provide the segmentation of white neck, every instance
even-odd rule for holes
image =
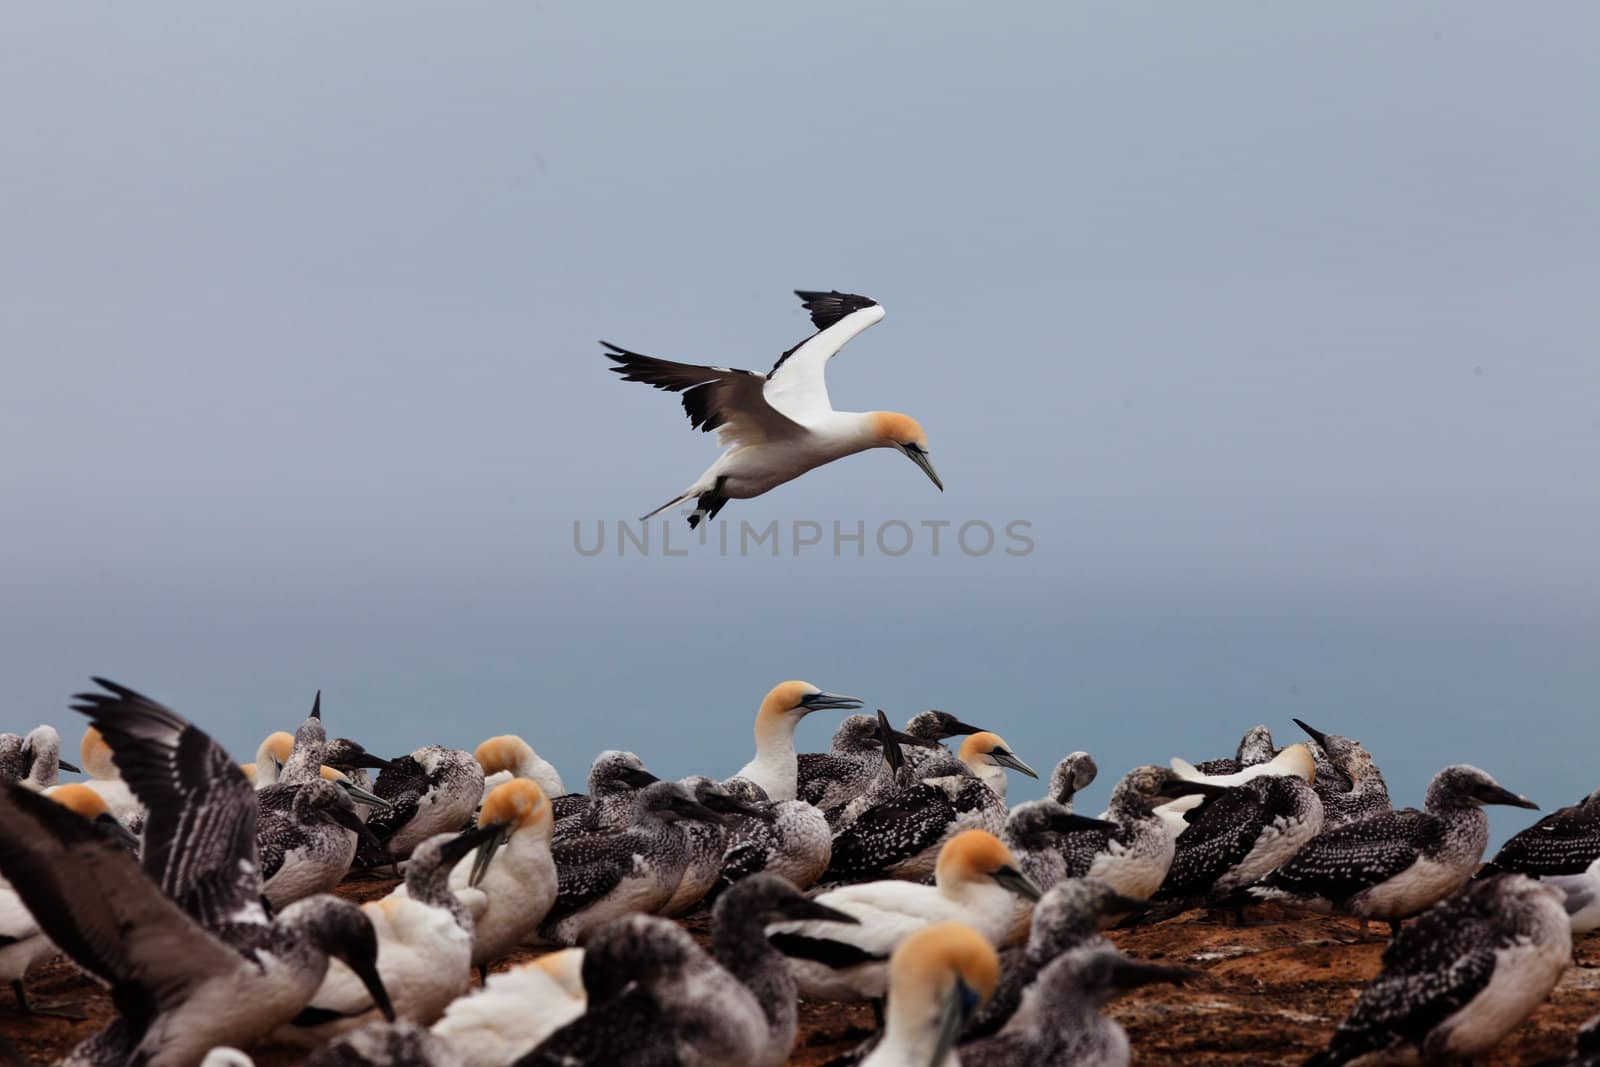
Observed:
[[[756,743],[756,756],[738,772],[737,776],[751,781],[762,787],[773,801],[795,800],[797,795],[797,761],[792,734],[802,714],[785,713],[758,721],[755,737]]]
[[[863,1061],[863,1067],[928,1067],[938,1037],[934,1026],[939,1009],[924,996],[896,998],[891,990],[888,1002],[888,1015],[883,1039],[873,1054]],[[953,1047],[935,1067],[960,1067],[956,1051]]]
[[[1006,798],[1008,781],[1006,772],[1003,768],[995,764],[986,757],[978,757],[974,762],[968,765],[969,769],[1002,801]]]

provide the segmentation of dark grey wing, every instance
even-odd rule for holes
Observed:
[[[1113,830],[1089,829],[1062,834],[1056,847],[1066,865],[1066,876],[1071,877],[1083,877],[1087,875],[1095,859],[1106,850],[1110,842],[1114,840],[1125,843],[1131,836],[1126,828],[1120,826]]]
[[[573,914],[609,893],[632,868],[632,839],[626,834],[597,833],[581,835],[554,843],[552,853],[557,872],[557,896],[544,920],[547,925]]]
[[[1490,871],[1524,873],[1537,876],[1583,873],[1600,855],[1600,801],[1591,801],[1556,811],[1514,835],[1505,843],[1487,866]]]
[[[1289,861],[1265,877],[1260,884],[1298,895],[1320,897],[1338,903],[1409,868],[1425,851],[1437,847],[1444,839],[1444,826],[1436,816],[1414,809],[1401,809],[1332,829],[1313,839]]]
[[[422,797],[428,789],[428,775],[422,766],[414,757],[407,755],[391,761],[389,766],[381,770],[373,786],[372,792],[390,804],[390,808],[374,810],[369,817],[367,825],[379,840],[386,840],[415,817]]]
[[[0,785],[0,869],[48,937],[85,970],[109,985],[118,1012],[137,1027],[145,1026],[154,1015],[181,1002],[195,985],[239,965],[240,957],[201,929],[155,886],[137,862],[88,821],[51,800],[15,784]]]
[[[267,882],[280,871],[288,851],[306,843],[306,837],[298,823],[285,811],[263,812],[258,825],[257,842],[260,876],[263,883]]]
[[[111,748],[116,763],[131,791],[148,810],[143,833],[142,866],[163,892],[206,929],[219,932],[230,925],[265,925],[268,920],[260,905],[260,880],[256,863],[257,804],[254,789],[223,748],[208,735],[167,708],[134,691],[101,678],[93,679],[109,693],[79,693],[72,708],[88,716]]]
[[[515,1062],[514,1067],[585,1067],[592,1064],[625,1064],[629,1067],[680,1067],[672,1034],[665,1024],[670,1015],[642,985],[634,984],[614,998],[593,1006],[582,1015],[550,1034],[544,1042]]]
[[[856,821],[834,836],[832,858],[823,880],[857,878],[883,873],[891,865],[911,858],[939,842],[955,820],[956,813],[948,795],[941,789],[921,782],[895,794],[861,814]]]
[[[1475,997],[1492,979],[1498,949],[1504,947],[1494,917],[1483,914],[1469,894],[1463,894],[1424,913],[1401,931],[1384,953],[1382,971],[1361,993],[1350,1013],[1333,1035],[1329,1048],[1340,1063],[1405,1041],[1420,1046],[1428,1032]]]
[[[604,341],[607,358],[620,365],[609,369],[626,381],[641,382],[666,391],[682,393],[682,404],[692,426],[704,432],[719,430],[723,441],[779,439],[805,433],[804,428],[769,404],[764,393],[767,378],[755,372],[722,367],[701,366],[653,358]]]
[[[1243,860],[1251,850],[1268,820],[1259,796],[1252,788],[1237,787],[1207,801],[1201,808],[1187,813],[1193,819],[1176,840],[1173,861],[1160,888],[1154,896],[1156,900],[1180,899],[1207,894],[1218,879]]]
[[[579,793],[561,795],[551,800],[552,816],[555,821],[559,821],[572,817],[581,817],[588,809],[590,805],[590,799],[587,794]]]
[[[296,788],[293,784],[278,783],[255,790],[259,813],[263,815],[268,812],[287,812],[291,810]]]
[[[1244,768],[1238,759],[1230,757],[1202,761],[1193,765],[1195,770],[1206,776],[1222,776],[1236,774]]]

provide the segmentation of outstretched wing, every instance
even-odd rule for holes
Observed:
[[[109,985],[119,1013],[138,1026],[159,1011],[182,1001],[194,985],[239,964],[241,958],[199,927],[177,908],[139,868],[136,861],[88,821],[50,799],[15,784],[0,785],[0,869],[49,938],[80,966]]]
[[[796,290],[818,331],[781,355],[767,377],[765,396],[768,403],[787,416],[801,422],[807,422],[832,411],[824,376],[825,365],[849,340],[884,317],[884,309],[870,298],[846,293]]]
[[[608,358],[619,365],[610,369],[627,381],[638,381],[666,391],[681,393],[683,406],[693,427],[704,432],[716,431],[724,445],[751,444],[803,434],[805,428],[769,404],[762,391],[768,380],[755,372],[719,367],[708,367],[657,359],[602,341]]]
[[[257,804],[253,788],[223,748],[202,731],[167,708],[124,686],[96,677],[107,693],[78,694],[72,708],[88,716],[111,748],[116,763],[133,794],[149,809],[143,833],[143,866],[150,877],[179,907],[207,930],[220,933],[235,925],[264,926],[268,920],[261,905],[256,843]]]

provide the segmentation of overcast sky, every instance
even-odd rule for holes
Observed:
[[[630,746],[669,772],[731,773],[746,757],[749,715],[769,684],[796,675],[902,713],[943,705],[994,727],[1041,768],[1074,747],[1093,750],[1110,778],[1134,761],[1220,755],[1256,720],[1292,736],[1291,714],[1372,743],[1399,799],[1416,802],[1432,769],[1471,758],[1547,805],[1600,784],[1567,741],[1600,741],[1600,318],[1600,16],[1591,4],[856,4],[590,3],[79,7],[14,4],[0,51],[0,589],[7,728],[65,719],[64,698],[95,672],[152,691],[241,749],[296,718],[320,684],[333,728],[394,749],[517,729],[577,782],[597,748]],[[681,491],[717,454],[670,397],[605,373],[598,337],[663,357],[762,369],[810,330],[794,287],[865,292],[889,312],[829,367],[835,406],[913,413],[927,430],[946,493],[889,451],[858,456],[722,513],[729,523],[784,524],[781,557],[579,555],[572,524],[632,518]],[[1032,553],[931,554],[922,522],[1028,522]],[[795,519],[868,531],[865,558],[789,547]],[[897,519],[920,538],[901,558],[877,552],[872,532]],[[807,723],[802,744],[821,748],[832,723]]]

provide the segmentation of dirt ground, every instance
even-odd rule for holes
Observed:
[[[1358,942],[1355,922],[1263,911],[1244,927],[1212,924],[1196,913],[1151,926],[1111,932],[1111,937],[1124,951],[1141,958],[1179,964],[1201,971],[1202,976],[1185,987],[1145,989],[1112,1006],[1111,1013],[1129,1031],[1136,1064],[1196,1067],[1200,1065],[1295,1064],[1322,1046],[1363,985],[1378,969],[1382,941]],[[31,998],[68,1003],[87,1017],[81,1021],[19,1015],[9,994],[0,999],[0,1032],[36,1064],[49,1063],[104,1024],[110,1013],[109,998],[68,964],[59,960],[35,974],[28,985]],[[1600,1011],[1600,937],[1592,937],[1578,947],[1586,965],[1571,967],[1547,1002],[1484,1063],[1527,1066],[1566,1052],[1580,1023]],[[792,1064],[816,1067],[854,1046],[873,1026],[869,1008],[802,1001],[801,1030]],[[341,886],[340,894],[361,902],[386,894],[393,882],[355,878]],[[297,1051],[264,1045],[251,1051],[261,1067],[288,1067],[299,1060]],[[531,953],[501,961],[495,971],[534,957]],[[704,936],[704,917],[688,921],[690,931]]]

